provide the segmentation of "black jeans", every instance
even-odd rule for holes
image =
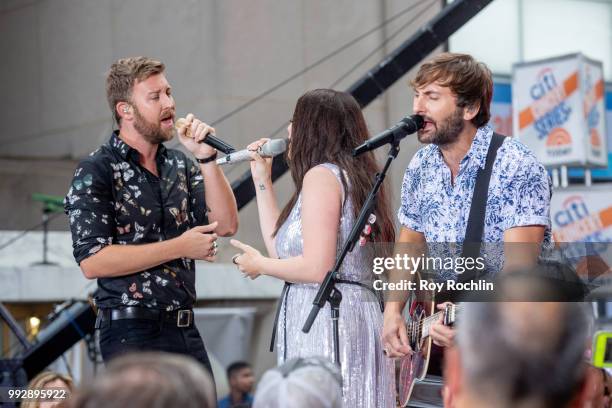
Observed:
[[[128,352],[141,351],[160,351],[191,356],[200,362],[209,372],[212,378],[211,365],[201,335],[193,323],[188,327],[178,327],[167,320],[127,319],[120,320],[103,320],[100,325],[99,342],[101,353],[105,363],[117,356]]]

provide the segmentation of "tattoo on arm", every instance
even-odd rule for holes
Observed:
[[[259,184],[259,189],[262,191],[266,190],[265,185],[262,183]]]

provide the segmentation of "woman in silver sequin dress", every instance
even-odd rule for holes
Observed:
[[[288,132],[290,140],[287,155],[288,163],[296,189],[288,204],[280,212],[273,190],[271,178],[271,159],[263,159],[254,152],[251,165],[263,238],[270,257],[264,257],[254,248],[232,239],[232,244],[244,252],[233,259],[242,272],[254,279],[260,275],[268,275],[287,281],[281,301],[276,338],[279,365],[289,358],[322,355],[333,361],[332,323],[328,303],[320,312],[308,335],[301,331],[321,281],[335,262],[373,183],[373,177],[379,170],[372,152],[353,159],[351,151],[369,137],[360,106],[350,94],[330,90],[320,89],[308,92],[298,100]],[[340,353],[344,407],[395,408],[395,382],[393,361],[384,356],[381,340],[382,315],[377,297],[370,289],[373,280],[372,259],[375,255],[371,246],[357,247],[346,256],[338,276],[344,283],[336,284],[342,294],[339,325]],[[377,218],[370,239],[379,242],[394,242],[394,231],[388,200],[383,185],[374,211]],[[249,145],[249,149],[254,150],[264,143],[264,139]]]

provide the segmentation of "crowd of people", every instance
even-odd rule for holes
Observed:
[[[445,354],[443,398],[444,408],[480,407],[521,408],[592,408],[609,407],[612,381],[606,371],[593,367],[586,357],[591,315],[584,304],[573,302],[475,302],[465,304],[461,325],[457,326],[456,344],[446,349]],[[69,408],[175,407],[266,408],[343,408],[343,378],[339,367],[324,356],[290,358],[281,365],[266,372],[257,384],[254,395],[255,378],[251,366],[242,360],[228,365],[227,373],[230,389],[228,395],[216,402],[213,377],[200,362],[185,355],[156,352],[128,353],[112,360],[92,383],[76,387],[70,378],[53,372],[43,372],[31,381],[30,389],[66,389],[68,398],[45,402],[28,400],[21,405],[30,408],[59,406]]]

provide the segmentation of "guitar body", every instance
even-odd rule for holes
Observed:
[[[434,313],[435,303],[432,301],[423,301],[413,300],[407,310],[408,314],[407,319],[408,339],[414,353],[401,359],[399,362],[400,368],[399,372],[398,387],[399,391],[398,396],[401,407],[407,406],[415,384],[417,382],[423,380],[427,373],[432,345],[431,337],[427,336],[423,339],[421,335],[422,324],[423,320]]]

